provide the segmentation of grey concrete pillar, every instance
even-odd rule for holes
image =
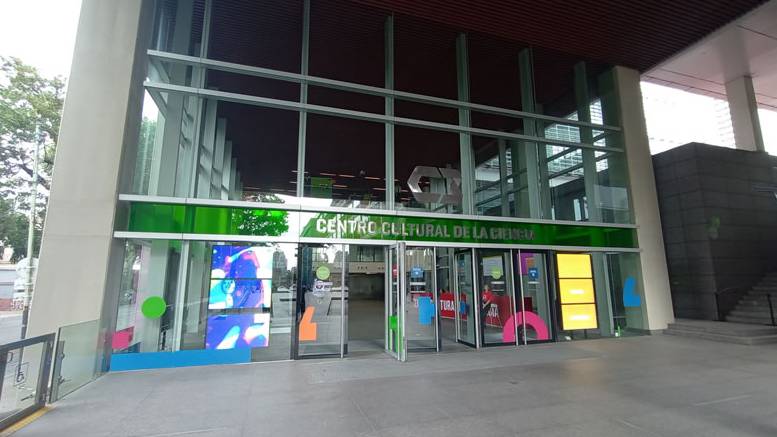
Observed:
[[[134,0],[111,2],[100,0],[83,0],[72,66],[62,120],[40,257],[40,265],[30,318],[28,336],[54,332],[62,326],[101,318],[106,301],[118,299],[118,281],[121,275],[123,244],[113,239],[114,224],[117,214],[117,196],[120,190],[128,189],[135,158],[143,97],[142,82],[146,74],[145,50],[148,45],[153,12],[152,1]],[[105,305],[111,308],[115,316],[115,305]]]
[[[640,249],[640,266],[642,271],[645,300],[648,321],[647,328],[651,330],[661,330],[666,328],[674,319],[667,265],[653,168],[643,109],[639,72],[625,67],[614,67],[615,90],[619,100],[618,108],[626,154],[626,158],[631,190],[631,201]]]
[[[765,151],[763,138],[758,113],[758,109],[751,76],[742,76],[725,83],[726,92],[735,140],[736,148],[741,150],[756,151]]]

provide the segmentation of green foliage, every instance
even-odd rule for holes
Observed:
[[[58,77],[52,78],[42,77],[34,67],[24,64],[20,59],[0,57],[0,201],[0,245],[15,247],[14,259],[20,259],[26,255],[27,216],[25,212],[30,209],[30,183],[33,173],[33,159],[35,144],[40,146],[41,154],[39,164],[39,191],[37,212],[40,219],[37,228],[36,246],[38,245],[50,182],[64,98],[64,80]]]

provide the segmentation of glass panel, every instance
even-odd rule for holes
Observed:
[[[271,0],[259,2],[248,0],[213,0],[208,58],[247,65],[277,69],[290,72],[300,72],[302,39],[303,0]]]
[[[481,249],[477,251],[480,292],[481,301],[480,312],[481,334],[485,345],[515,343],[515,326],[512,320],[513,299],[512,278],[510,266],[510,251]]]
[[[46,395],[37,392],[38,380],[41,375],[41,367],[44,362],[45,343],[36,343],[29,346],[8,350],[5,359],[6,360],[5,371],[3,375],[2,388],[0,395],[0,421],[36,404],[41,396]]]
[[[395,20],[395,85],[398,90],[452,99],[456,99],[458,93],[456,47],[457,31],[428,21],[407,16],[398,16]]]
[[[173,325],[175,314],[179,309],[175,308],[178,280],[179,261],[181,254],[181,242],[176,240],[128,240],[125,246],[124,264],[117,313],[116,327],[112,342],[113,353],[148,352],[169,351],[173,350]],[[148,301],[157,311],[143,311],[143,304]]]
[[[298,294],[299,306],[303,308],[298,321],[298,356],[341,354],[341,342],[343,338],[343,311],[344,293],[342,281],[343,245],[324,244],[316,246],[306,245],[301,246],[302,254],[300,279],[301,289]]]
[[[405,304],[407,349],[436,349],[436,326],[437,322],[434,299],[434,250],[430,248],[406,248],[405,256],[406,306]]]
[[[384,248],[380,246],[369,246],[349,245],[348,250],[347,274],[346,278],[348,291],[346,318],[347,324],[348,353],[383,351],[385,347],[386,290]]]
[[[642,334],[647,327],[645,323],[645,310],[643,284],[638,253],[612,253],[607,255],[608,275],[612,302],[615,336]]]
[[[329,0],[325,2],[312,1],[310,15],[310,32],[309,75],[382,87],[385,80],[384,63],[384,42],[385,34],[384,25],[387,14],[382,10],[370,8],[365,5],[344,0]]]
[[[446,213],[461,213],[461,174],[459,138],[458,134],[401,126],[396,126],[395,131],[395,192],[397,209],[404,209]]]
[[[476,300],[474,294],[475,289],[473,281],[472,250],[466,250],[455,253],[456,286],[459,299],[457,310],[458,314],[458,340],[474,347],[476,344],[476,327],[475,304]]]
[[[385,127],[381,124],[349,119],[310,114],[308,118],[305,166],[305,197],[323,199],[321,201],[306,199],[305,202],[318,206],[337,206],[367,208],[385,208]]]
[[[54,379],[52,386],[52,400],[58,400],[95,379],[99,375],[102,356],[98,350],[99,320],[95,320],[64,326],[59,329],[57,351],[55,356],[58,361],[55,368]]]
[[[285,203],[296,196],[298,113],[227,102],[208,100],[204,109],[200,151],[198,161],[196,197],[229,200],[246,200],[277,203]]]
[[[506,141],[481,137],[473,137],[473,150],[475,162],[475,210],[477,215],[506,216],[504,217],[515,216],[516,208],[515,176],[511,158],[512,153]]]
[[[201,40],[205,0],[168,0],[157,2],[151,49],[193,56],[199,56]]]
[[[456,319],[457,308],[454,290],[452,265],[453,263],[453,249],[449,248],[437,248],[437,258],[436,262],[437,274],[436,282],[438,297],[438,313],[440,330],[439,335],[443,344],[452,342],[456,343],[456,327],[455,323]]]
[[[400,268],[398,254],[398,248],[396,246],[389,248],[389,264],[390,270],[389,283],[390,287],[387,305],[387,340],[386,349],[394,356],[398,359],[400,359],[403,340],[402,342],[401,322],[400,318],[401,314],[400,309],[401,291],[399,270]]]
[[[517,322],[519,336],[528,342],[552,340],[551,328],[552,324],[551,311],[547,275],[547,267],[545,254],[527,251],[521,251],[517,256],[517,269],[520,275],[520,282],[522,289],[522,297],[516,305],[516,312],[520,314],[520,318]]]

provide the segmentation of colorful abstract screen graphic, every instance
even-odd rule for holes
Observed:
[[[598,328],[594,283],[591,265],[591,256],[587,254],[580,254],[560,253],[556,255],[558,282],[560,290],[560,295],[562,326],[562,330],[575,330],[594,329]]]
[[[215,349],[219,350],[241,348],[259,348],[269,346],[270,324],[270,313],[257,313],[255,314],[226,314],[209,316],[207,322],[206,349]]]
[[[272,300],[271,292],[272,286],[272,268],[273,252],[272,248],[223,245],[215,245],[213,249],[211,261],[211,279],[208,309],[213,310],[219,310],[237,308],[270,308]]]

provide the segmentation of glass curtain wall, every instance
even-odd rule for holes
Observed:
[[[136,194],[264,202],[300,203],[314,207],[334,206],[425,211],[439,213],[619,223],[632,222],[617,105],[609,66],[479,33],[464,34],[461,30],[402,15],[389,16],[379,9],[344,1],[172,1],[158,2],[154,38],[149,57],[144,117],[136,150],[135,175],[130,191]],[[309,78],[300,84],[299,74]]]
[[[116,327],[112,342],[114,354],[141,352],[174,352],[184,350],[208,350],[215,351],[245,348],[251,349],[251,359],[255,361],[289,359],[293,324],[293,293],[296,287],[297,246],[293,244],[229,244],[213,242],[167,240],[127,240],[125,247],[124,268],[119,296]]]

